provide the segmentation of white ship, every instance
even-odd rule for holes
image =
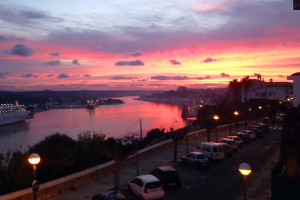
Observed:
[[[17,101],[16,104],[17,105],[11,104],[1,104],[0,107],[0,126],[1,126],[14,123],[21,121],[22,121],[27,117],[29,112],[27,111],[25,106],[23,105],[18,105]]]

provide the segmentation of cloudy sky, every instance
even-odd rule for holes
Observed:
[[[293,11],[292,0],[150,0],[121,0],[115,1],[93,0],[53,0],[49,1],[39,0],[30,0],[24,1],[11,0],[0,2],[0,90],[72,90],[147,89],[166,90],[175,89],[179,86],[186,86],[192,88],[226,87],[229,81],[248,75],[254,78],[260,74],[267,82],[271,78],[275,81],[287,81],[285,77],[300,70],[300,11]]]

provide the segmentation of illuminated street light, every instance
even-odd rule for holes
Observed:
[[[239,112],[238,111],[234,111],[234,114],[236,118],[236,133],[238,130],[238,122],[237,118],[239,114]]]
[[[246,163],[242,163],[241,165],[240,163],[239,170],[242,175],[243,175],[244,183],[244,200],[248,199],[246,197],[246,187],[247,177],[252,171],[250,165]]]
[[[219,116],[218,115],[214,115],[213,117],[216,121],[216,143],[218,140],[218,129],[217,122],[219,118]]]
[[[31,154],[28,158],[29,163],[33,166],[33,171],[34,179],[32,184],[33,196],[33,200],[36,200],[36,192],[38,191],[39,187],[39,183],[36,179],[36,165],[39,164],[40,160],[41,160],[39,155],[35,153]]]
[[[262,106],[257,107],[261,110],[262,108]]]

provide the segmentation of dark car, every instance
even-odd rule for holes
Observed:
[[[240,137],[236,136],[234,136],[230,135],[232,136],[227,136],[227,138],[233,139],[237,144],[240,148],[241,147],[243,146],[243,141]]]
[[[176,169],[171,166],[160,166],[156,168],[150,173],[153,175],[158,178],[161,182],[164,188],[164,189],[168,189],[171,186],[175,186],[178,188],[180,188],[181,184],[181,180],[179,175],[176,170]]]
[[[251,143],[251,139],[248,134],[241,132],[238,132],[234,133],[234,135],[239,137],[244,141],[242,142],[248,144]]]
[[[191,152],[186,155],[182,156],[181,160],[183,164],[188,164],[193,166],[194,167],[208,167],[209,165],[209,160],[207,156],[203,153],[202,152],[194,151],[195,152]]]
[[[225,156],[228,157],[232,156],[234,150],[233,149],[229,144],[222,142],[218,142],[218,144],[222,145],[224,149]]]
[[[264,134],[264,132],[260,126],[258,125],[252,125],[248,128],[251,130],[255,133],[258,138],[263,138]]]
[[[109,192],[98,194],[94,196],[93,196],[92,200],[126,200],[125,196],[119,191],[115,192],[116,191],[109,191]]]

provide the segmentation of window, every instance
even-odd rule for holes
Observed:
[[[155,181],[155,182],[146,183],[145,188],[146,189],[152,189],[161,187],[161,183],[159,181]]]

